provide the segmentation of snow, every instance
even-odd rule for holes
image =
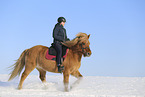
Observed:
[[[84,76],[84,78],[78,84],[77,82],[74,86],[74,82],[78,81],[77,80],[77,79],[71,76],[70,79],[70,87],[72,87],[69,92],[64,92],[63,81],[63,76],[60,75],[56,76],[47,76],[47,81],[46,83],[42,83],[39,78],[38,75],[29,75],[25,81],[24,82],[23,89],[21,90],[17,90],[18,82],[19,84],[19,79],[18,77],[13,80],[9,82],[7,82],[9,75],[0,74],[0,97],[145,97],[145,77],[109,77],[89,76]]]

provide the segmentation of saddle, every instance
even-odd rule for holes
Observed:
[[[53,45],[55,44],[52,44],[51,47],[49,47],[46,53],[46,59],[56,61],[56,57],[57,53]],[[62,54],[63,62],[66,57],[69,50],[66,46],[62,46]]]

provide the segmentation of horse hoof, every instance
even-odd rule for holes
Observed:
[[[19,88],[16,89],[21,90],[22,88],[17,87]]]
[[[69,90],[67,89],[63,90],[66,92],[69,92]]]
[[[19,86],[18,87],[17,89],[20,90],[23,88]]]

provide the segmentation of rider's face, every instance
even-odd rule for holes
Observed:
[[[66,22],[61,22],[61,26],[62,24],[64,27],[65,23]]]

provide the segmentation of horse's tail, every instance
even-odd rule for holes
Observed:
[[[12,80],[13,79],[18,75],[20,75],[21,72],[25,65],[25,60],[26,52],[29,50],[27,49],[23,51],[19,58],[16,62],[16,63],[9,67],[13,69],[13,70],[10,74],[9,80],[8,81]]]

